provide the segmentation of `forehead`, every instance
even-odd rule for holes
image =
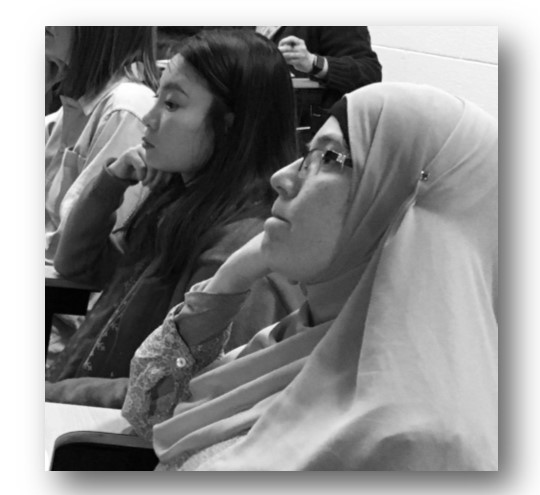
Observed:
[[[331,147],[339,152],[347,149],[343,134],[336,118],[331,115],[328,119],[315,135],[310,144],[310,148],[314,148]]]
[[[160,87],[170,86],[173,89],[183,90],[192,89],[202,86],[204,89],[208,89],[207,83],[189,63],[180,55],[176,55],[167,65],[162,74],[160,81]]]

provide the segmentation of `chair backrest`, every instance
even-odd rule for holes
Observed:
[[[59,436],[55,443],[50,467],[51,471],[153,471],[159,462],[153,450],[149,447],[147,442],[133,435],[86,431],[75,431]]]

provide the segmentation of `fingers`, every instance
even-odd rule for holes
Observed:
[[[302,53],[307,51],[305,43],[302,39],[297,38],[293,36],[285,38],[278,44],[278,48],[283,54],[290,53]]]
[[[146,157],[144,148],[140,144],[132,150],[131,157],[131,162],[130,164],[133,170],[134,178],[144,184],[144,182],[147,178],[148,173],[148,169],[146,163]]]
[[[284,55],[284,58],[287,64],[302,72],[307,72],[306,68],[305,70],[306,65],[305,58],[302,56],[294,54],[295,55]]]
[[[285,58],[286,62],[292,62],[297,61],[304,58],[304,56],[300,54],[296,53],[286,53],[288,54],[283,54],[284,58]]]
[[[108,170],[114,175],[120,179],[133,181],[134,180],[139,181],[144,178],[146,166],[144,160],[141,156],[136,147],[133,147],[124,152],[118,159],[108,166]]]
[[[309,72],[311,65],[310,59],[311,55],[306,46],[304,40],[290,35],[279,42],[278,47],[287,63],[292,66],[297,70],[304,72]]]
[[[148,169],[145,161],[139,152],[138,148],[135,153],[132,154],[130,163],[133,173],[135,177],[134,178],[139,181],[144,183],[147,177],[148,173]]]
[[[283,56],[292,55],[301,55],[307,53],[307,50],[303,49],[300,45],[297,46],[293,48],[281,48],[280,50]]]
[[[168,184],[172,178],[172,174],[148,166],[146,162],[146,152],[142,146],[139,146],[134,149],[136,156],[133,161],[133,166],[138,180],[145,186],[154,189],[162,185]]]
[[[283,48],[285,49],[289,48],[293,48],[297,45],[302,42],[303,44],[303,40],[295,36],[287,36],[280,41],[278,45],[279,49]]]

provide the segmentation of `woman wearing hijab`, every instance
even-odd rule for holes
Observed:
[[[308,155],[275,173],[271,181],[278,195],[263,233],[232,255],[211,280],[196,285],[138,350],[131,364],[130,389],[122,412],[139,434],[151,437],[163,470],[414,470],[427,471],[498,470],[497,417],[498,131],[496,121],[476,106],[432,87],[384,82],[357,90],[333,106],[332,115],[311,141]],[[271,269],[301,283],[308,302],[277,324],[261,331],[244,347],[231,352],[201,371],[197,366],[206,344],[220,334],[247,294],[252,283]]]

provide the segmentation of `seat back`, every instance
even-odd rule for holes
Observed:
[[[132,435],[84,431],[68,432],[58,437],[55,443],[50,469],[52,471],[153,471],[159,462],[153,450],[141,439]]]

